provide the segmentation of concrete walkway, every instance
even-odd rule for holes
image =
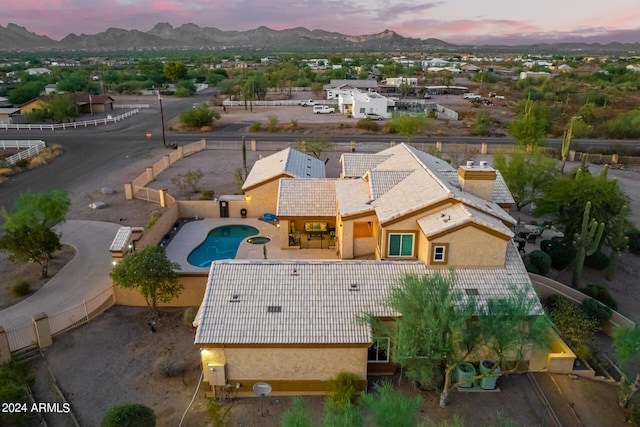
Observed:
[[[112,268],[111,259],[109,248],[120,226],[114,223],[80,220],[69,220],[56,229],[62,233],[61,242],[75,248],[76,256],[40,289],[29,297],[12,306],[0,311],[0,325],[8,330],[31,323],[31,319],[34,314],[43,312],[50,316],[81,304],[86,300],[109,288],[112,284],[109,275]]]

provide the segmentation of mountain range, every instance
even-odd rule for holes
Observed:
[[[167,23],[158,23],[148,32],[110,28],[103,32],[91,35],[84,34],[78,35],[71,33],[59,41],[33,33],[18,25],[10,23],[5,27],[0,26],[0,51],[29,51],[46,50],[67,51],[71,50],[98,51],[133,50],[208,49],[241,48],[283,50],[331,50],[410,51],[440,50],[501,51],[527,50],[568,52],[575,51],[602,53],[640,52],[640,43],[549,43],[514,46],[494,45],[482,45],[476,46],[451,44],[434,38],[422,39],[404,37],[391,30],[385,30],[377,34],[354,36],[320,30],[309,30],[303,27],[281,30],[275,30],[262,26],[248,31],[225,31],[212,27],[200,27],[194,24],[184,24],[175,28]]]

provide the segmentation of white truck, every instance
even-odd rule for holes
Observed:
[[[321,114],[334,113],[335,111],[334,107],[329,107],[325,105],[314,105],[313,108],[313,113],[317,114]]]
[[[309,106],[314,106],[318,104],[318,102],[312,99],[307,99],[309,100],[304,100],[300,102],[300,105],[304,107]]]
[[[474,93],[464,93],[463,97],[464,99],[468,99],[472,100],[481,99],[481,96]]]

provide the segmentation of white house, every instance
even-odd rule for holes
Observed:
[[[388,99],[380,94],[367,92],[357,91],[358,90],[352,92],[352,110],[351,112],[354,118],[365,118],[367,113],[373,113],[381,116],[388,119],[391,115],[387,112],[388,104]]]
[[[401,77],[390,77],[386,79],[386,84],[389,85],[393,86],[400,87],[404,85],[411,87],[415,87],[418,85],[418,81],[416,77],[405,77],[399,76]]]

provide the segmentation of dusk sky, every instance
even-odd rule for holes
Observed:
[[[584,1],[580,0],[540,0],[529,2],[509,0],[446,0],[429,2],[420,0],[273,0],[115,0],[107,1],[83,0],[0,0],[0,26],[12,23],[25,27],[32,32],[59,40],[69,34],[96,34],[110,27],[148,31],[157,23],[166,22],[175,27],[188,23],[225,30],[246,30],[264,26],[278,30],[297,27],[334,31],[350,35],[374,34],[389,29],[403,36],[423,39],[432,37],[453,43],[491,42],[504,35],[519,43],[529,43],[540,40],[561,41],[640,42],[640,8],[637,0]]]

